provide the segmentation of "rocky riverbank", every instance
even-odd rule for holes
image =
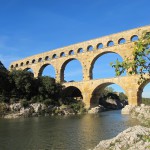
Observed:
[[[100,143],[92,150],[150,150],[150,106],[147,106],[143,104],[140,105],[142,106],[135,106],[129,105],[125,106],[122,110],[122,114],[127,114],[134,118],[138,119],[144,126],[140,126],[140,125],[132,127],[129,128],[119,134],[115,137],[111,139],[107,140],[100,141]],[[145,126],[147,127],[144,127]]]
[[[13,118],[28,117],[48,116],[59,115],[72,115],[79,114],[85,111],[82,105],[67,105],[55,106],[51,105],[47,106],[45,104],[41,103],[33,103],[28,106],[29,107],[23,107],[20,102],[9,105],[4,103],[0,105],[1,109],[0,107],[1,111],[3,108],[3,112],[2,110],[0,116],[2,117],[0,118],[5,118],[9,119]]]
[[[149,127],[150,127],[150,106],[142,104],[140,105],[142,106],[138,106],[126,105],[122,110],[122,114],[127,114],[131,116],[132,118],[136,118],[137,119],[143,124]]]
[[[122,132],[115,137],[111,139],[107,140],[104,140],[99,143],[93,150],[150,150],[150,128],[139,126],[133,126],[135,127],[131,127]]]

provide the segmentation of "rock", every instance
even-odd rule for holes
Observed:
[[[20,111],[21,107],[21,103],[15,103],[10,105],[10,110],[13,111]]]
[[[20,116],[21,115],[25,117],[33,116],[32,115],[32,114],[34,111],[33,107],[29,107],[27,108],[21,108],[20,112]]]
[[[4,118],[7,119],[13,119],[21,117],[21,115],[18,111],[18,113],[14,113],[5,115]]]
[[[149,143],[150,137],[150,128],[143,127],[138,125],[138,126],[131,127],[122,132],[115,137],[111,139],[107,140],[104,140],[99,143],[93,150],[111,150],[109,149],[116,150],[121,150],[125,149],[132,150],[149,150],[150,148],[150,141]]]
[[[126,105],[123,109],[122,107],[121,113],[124,114],[130,114],[134,107],[135,109],[135,106],[131,105]]]
[[[34,109],[35,114],[36,113],[40,111],[42,106],[41,107],[41,103],[34,103],[32,104],[29,105]]]
[[[99,106],[92,108],[87,112],[90,114],[94,114],[104,111],[105,109],[103,106],[99,105]]]
[[[101,99],[99,102],[99,104],[103,106],[108,109],[111,109],[115,110],[123,108],[125,104],[124,103],[126,102],[122,101],[118,100],[120,99],[116,99],[109,97],[106,99]]]

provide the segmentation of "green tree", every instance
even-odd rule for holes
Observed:
[[[150,76],[150,32],[144,31],[141,37],[141,38],[137,39],[139,40],[135,42],[134,50],[132,54],[132,56],[128,57],[127,56],[123,62],[119,62],[117,59],[115,63],[111,63],[111,66],[115,68],[116,76],[119,76],[127,70],[127,72],[131,75],[140,74],[139,83],[144,81],[150,77],[147,77],[144,75],[147,74],[149,76]]]
[[[58,100],[61,96],[62,89],[62,85],[58,83],[55,82],[55,79],[47,76],[43,76],[41,77],[38,78],[39,85],[38,90],[39,96],[40,94],[43,98],[43,100],[47,99],[51,99],[51,102],[54,103],[58,103]]]
[[[9,72],[8,71],[4,66],[0,60],[0,101],[7,102],[9,102],[9,100],[11,88],[12,87],[9,79]]]
[[[37,90],[36,91],[36,87],[35,84],[36,86],[35,80],[32,73],[28,71],[16,70],[12,70],[14,71],[10,72],[10,77],[11,83],[13,87],[11,94],[16,96],[18,98],[22,99],[26,99],[30,100],[31,98]]]

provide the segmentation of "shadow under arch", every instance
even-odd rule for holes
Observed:
[[[44,70],[47,66],[52,66],[53,69],[54,69],[55,74],[56,74],[56,70],[55,70],[54,66],[49,63],[47,63],[41,66],[41,68],[39,69],[39,72],[38,72],[38,77],[41,77]],[[56,75],[55,76],[56,76]]]
[[[68,59],[62,64],[60,72],[60,76],[61,82],[65,82],[65,69],[68,63],[69,64],[71,61],[76,60],[79,62],[82,72],[81,70],[82,76],[82,81],[83,79],[83,67],[81,61],[75,58],[72,58]],[[73,69],[73,67],[71,71],[70,69],[70,73]],[[71,82],[71,81],[70,80],[70,82]]]
[[[62,97],[70,99],[72,98],[76,100],[82,100],[83,98],[82,94],[79,88],[78,88],[74,86],[69,86],[65,88],[64,89],[62,92]]]
[[[107,52],[102,52],[100,53],[96,56],[95,56],[90,65],[89,73],[90,77],[89,75],[90,79],[93,79],[93,73],[94,65],[98,59],[104,55],[111,54],[117,54],[123,61],[123,57],[118,53],[111,51],[105,51]],[[110,63],[111,63],[111,62],[110,61]]]
[[[146,86],[146,85],[150,83],[150,79],[148,79],[141,84],[139,86],[137,94],[137,102],[139,106],[142,102],[142,96],[143,90]]]
[[[105,88],[109,86],[114,84],[117,85],[122,89],[124,89],[122,90],[126,93],[125,94],[127,93],[122,86],[117,83],[113,82],[105,82],[107,83],[103,83],[95,87],[95,88],[92,93],[92,96],[90,102],[90,108],[94,107],[99,105],[99,100],[100,98],[103,94]]]

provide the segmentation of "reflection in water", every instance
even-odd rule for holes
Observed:
[[[57,117],[46,117],[32,118],[8,120],[0,119],[0,148],[3,149],[10,150],[8,149],[15,150],[54,150],[86,150],[90,148],[94,148],[98,144],[100,140],[112,138],[125,129],[130,126],[137,124],[136,120],[131,119],[127,116],[122,116],[119,111],[110,111],[106,112],[96,115],[83,115],[79,116]]]

